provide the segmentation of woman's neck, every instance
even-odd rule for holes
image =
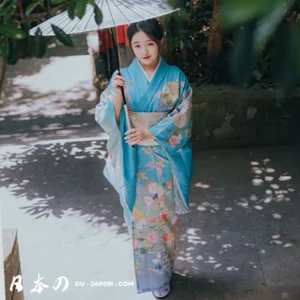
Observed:
[[[141,65],[147,74],[150,76],[153,74],[157,67],[159,62],[160,57],[158,56],[156,60],[150,65],[146,65],[146,66],[142,64]]]

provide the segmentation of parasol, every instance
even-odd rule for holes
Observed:
[[[86,10],[84,17],[81,19],[78,18],[70,19],[67,11],[63,12],[56,16],[51,18],[35,27],[30,30],[30,35],[35,35],[37,29],[40,28],[40,33],[44,36],[54,36],[55,34],[52,29],[52,25],[58,26],[68,34],[78,34],[86,32],[96,31],[106,29],[110,29],[113,45],[114,58],[118,71],[120,71],[119,60],[117,51],[115,49],[116,46],[114,34],[112,28],[119,26],[138,22],[170,14],[178,10],[170,7],[165,0],[96,0],[95,3],[101,10],[103,17],[102,23],[99,26],[94,19],[94,10],[92,5],[88,4]],[[124,91],[123,87],[121,87],[124,107],[126,115],[126,119],[129,129],[131,129]]]

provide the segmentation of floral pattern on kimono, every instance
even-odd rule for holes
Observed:
[[[113,105],[114,94],[111,83],[101,95],[100,102],[96,108],[96,120],[109,135],[109,139],[107,144],[108,156],[104,173],[119,194],[124,216],[132,241],[134,265],[138,294],[159,289],[170,281],[174,265],[178,220],[177,214],[184,214],[189,212],[188,196],[189,192],[189,185],[192,173],[191,145],[190,141],[192,125],[192,90],[186,77],[180,69],[169,65],[162,59],[155,75],[151,82],[147,80],[136,59],[130,65],[120,70],[125,79],[125,94],[131,120],[135,127],[148,129],[155,138],[155,145],[137,145],[133,148],[124,141],[124,133],[128,130],[123,107],[121,111],[119,124],[116,123]]]

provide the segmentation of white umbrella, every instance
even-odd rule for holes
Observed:
[[[110,30],[114,47],[113,47],[115,62],[118,70],[120,69],[118,56],[115,50],[115,40],[112,28],[119,26],[138,22],[166,15],[174,12],[178,10],[170,7],[165,0],[96,0],[95,2],[101,10],[103,17],[103,22],[99,25],[95,22],[94,15],[94,10],[92,5],[88,4],[86,8],[86,12],[82,20],[77,17],[72,20],[68,17],[68,12],[66,11],[52,18],[51,18],[30,30],[30,35],[34,35],[39,27],[40,33],[44,36],[55,36],[51,25],[55,25],[64,30],[65,33],[70,34],[77,34],[110,28]],[[129,130],[131,126],[123,87],[121,87],[123,98],[124,107],[126,115],[126,119]]]
[[[98,26],[94,19],[94,13],[93,6],[89,4],[87,6],[85,16],[81,19],[77,18],[70,19],[67,11],[63,12],[55,17],[51,18],[30,30],[30,34],[34,35],[38,27],[39,27],[43,36],[53,36],[55,35],[52,29],[51,24],[55,25],[63,29],[66,34],[79,34],[81,33],[95,31],[133,23],[141,21],[166,15],[176,11],[172,8],[163,0],[96,0],[95,2],[103,13],[103,22]]]

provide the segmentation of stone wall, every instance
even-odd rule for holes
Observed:
[[[24,300],[24,296],[23,291],[18,291],[14,288],[10,292],[10,287],[14,276],[21,275],[21,266],[20,261],[18,241],[17,232],[15,229],[3,229],[3,236],[4,268],[5,284],[6,296],[6,300]]]
[[[194,93],[193,101],[194,103],[194,113],[193,138],[195,146],[201,148],[224,147],[252,146],[276,145],[281,144],[298,144],[300,140],[300,90],[296,91],[293,96],[288,99],[280,99],[280,91],[257,89],[253,87],[250,89],[227,86],[206,86],[204,87],[193,87]]]

